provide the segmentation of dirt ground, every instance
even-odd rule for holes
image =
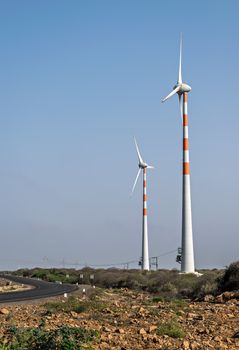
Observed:
[[[86,303],[88,307],[85,311],[79,312],[72,311],[64,312],[46,312],[46,300],[17,304],[0,305],[0,334],[4,333],[7,327],[14,325],[18,327],[38,327],[43,318],[46,329],[52,329],[62,325],[67,325],[75,327],[82,327],[99,331],[99,338],[92,342],[92,348],[96,350],[148,350],[163,349],[205,350],[209,349],[220,350],[229,349],[234,350],[239,349],[239,300],[231,298],[226,299],[222,297],[212,301],[194,302],[178,300],[167,302],[147,293],[140,293],[129,290],[96,290],[93,296],[84,296],[79,292],[74,293],[74,297],[82,304]],[[61,304],[68,303],[68,298],[60,297],[51,299]],[[174,334],[168,335],[166,330],[174,327]]]

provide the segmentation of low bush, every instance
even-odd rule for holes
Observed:
[[[64,326],[58,328],[53,330],[46,330],[41,327],[35,328],[21,328],[13,327],[9,328],[7,332],[4,337],[0,340],[2,348],[0,347],[1,350],[69,350],[79,350],[83,349],[83,345],[90,343],[93,339],[98,339],[99,335],[97,331],[93,330],[87,330],[83,328]]]
[[[239,290],[239,261],[235,261],[237,262],[232,263],[225,271],[223,275],[219,280],[219,288],[221,292],[228,291],[235,291]]]
[[[87,267],[80,270],[70,269],[43,269],[37,268],[29,270],[18,270],[16,274],[26,275],[30,277],[38,277],[50,281],[58,281],[71,283],[90,284],[90,283],[102,288],[111,288],[115,289],[124,288],[150,292],[167,300],[171,300],[177,298],[202,298],[208,294],[214,295],[220,292],[226,291],[239,290],[239,260],[229,266],[225,271],[215,269],[211,270],[202,270],[202,276],[199,277],[194,274],[181,274],[175,269],[170,270],[162,269],[155,271],[143,271],[134,269],[130,270],[125,270],[113,268],[107,269],[94,269]]]
[[[156,302],[156,303],[160,302],[164,302],[165,300],[163,296],[159,295],[160,296],[155,296],[152,298],[152,302]]]
[[[62,312],[69,313],[72,311],[79,313],[84,311],[86,310],[88,305],[85,303],[76,299],[75,297],[70,297],[65,301],[55,301],[46,303],[45,306],[46,309],[48,314],[54,314],[58,312]]]
[[[160,324],[157,329],[156,333],[160,336],[165,335],[169,336],[173,338],[184,338],[185,336],[185,332],[179,323],[175,320],[171,320],[171,321],[164,323]]]
[[[93,298],[91,299],[93,300],[86,300],[82,301],[72,296],[65,301],[55,301],[46,303],[45,306],[47,314],[55,314],[59,312],[69,313],[72,312],[81,313],[90,309],[98,311],[101,311],[104,307],[105,309],[105,305],[98,301]]]
[[[205,272],[202,276],[198,277],[193,289],[193,290],[190,296],[194,298],[202,299],[206,294],[207,295],[211,294],[212,295],[216,295],[218,292],[218,279],[220,275],[221,277],[221,271],[215,270],[213,271],[209,271]]]

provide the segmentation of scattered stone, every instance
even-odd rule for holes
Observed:
[[[125,333],[124,329],[120,328],[118,328],[118,330],[117,328],[115,332],[120,334],[124,334]]]
[[[220,303],[223,303],[232,299],[234,299],[239,300],[239,292],[225,292],[215,298],[216,301]]]
[[[223,295],[224,300],[237,299],[239,299],[239,292],[224,292]]]
[[[201,349],[201,347],[200,343],[194,341],[190,344],[191,350],[194,350]]]
[[[190,347],[190,342],[188,340],[184,340],[182,345],[184,350],[188,350]]]
[[[1,308],[0,310],[0,314],[5,315],[7,315],[11,312],[6,308]]]
[[[132,324],[138,324],[139,321],[136,319],[131,319],[130,322]]]
[[[155,329],[156,331],[158,327],[156,325],[152,325],[149,327],[149,331],[147,332],[151,333],[155,331]]]
[[[146,335],[147,333],[145,329],[143,328],[142,328],[137,332],[141,335]]]
[[[141,306],[138,312],[141,314],[145,313],[145,309],[142,307]]]
[[[106,308],[103,310],[105,313],[112,314],[113,314],[113,311],[108,308]]]
[[[224,301],[222,293],[221,295],[216,296],[215,301],[218,303],[223,303]]]
[[[239,331],[237,331],[233,336],[232,338],[239,338]]]
[[[212,295],[211,294],[204,296],[204,299],[202,299],[206,302],[211,302],[215,300],[215,297]]]
[[[212,339],[217,342],[221,342],[222,338],[221,336],[216,336]]]
[[[225,296],[221,295],[222,303],[211,303],[208,297],[208,301],[187,303],[182,307],[172,308],[172,302],[161,303],[159,308],[157,303],[151,303],[152,296],[146,292],[122,291],[104,291],[96,298],[98,303],[105,306],[103,310],[99,308],[91,308],[80,313],[70,312],[56,312],[52,314],[46,314],[46,301],[32,302],[4,307],[0,311],[0,337],[13,322],[16,327],[39,327],[40,321],[44,319],[46,329],[53,329],[58,326],[63,325],[99,330],[99,338],[92,343],[92,349],[97,350],[157,350],[161,349],[176,350],[239,350],[239,308],[237,299],[224,300]],[[174,338],[169,335],[157,335],[158,324],[173,324],[174,320],[179,328],[183,329],[186,335],[185,339]],[[59,303],[65,299],[61,296],[54,299]],[[10,313],[14,319],[6,317]],[[7,309],[6,313],[1,311]],[[82,298],[81,293],[78,298]]]
[[[104,332],[112,332],[112,329],[109,328],[104,326],[102,329]]]

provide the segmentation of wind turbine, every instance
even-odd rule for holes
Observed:
[[[143,212],[142,233],[142,262],[141,266],[142,270],[149,270],[149,260],[148,239],[148,235],[147,214],[147,203],[146,182],[146,168],[150,169],[154,168],[154,167],[147,164],[142,158],[135,138],[134,139],[137,153],[139,162],[138,164],[139,168],[135,181],[133,186],[131,195],[133,194],[135,187],[141,171],[143,171]]]
[[[180,53],[179,64],[178,79],[177,83],[173,88],[172,92],[167,95],[162,101],[162,103],[177,93],[179,97],[179,102],[182,121],[183,129],[183,178],[182,211],[182,251],[181,268],[181,272],[186,273],[195,273],[194,256],[193,243],[192,220],[191,202],[190,179],[190,172],[189,153],[188,130],[188,107],[187,109],[188,94],[191,90],[190,86],[182,82],[182,71],[181,67],[182,59],[182,34],[180,40]]]

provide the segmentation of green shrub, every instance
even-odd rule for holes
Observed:
[[[74,297],[70,297],[65,301],[59,301],[49,302],[45,304],[46,309],[48,313],[53,314],[51,313],[63,312],[68,313],[72,311],[77,312],[77,313],[84,312],[87,308],[88,306],[86,302],[80,301]]]
[[[176,270],[169,270],[163,269],[148,272],[134,269],[128,270],[124,270],[115,268],[105,269],[94,269],[87,267],[80,270],[70,269],[59,269],[55,268],[47,269],[38,268],[32,269],[22,269],[17,271],[16,274],[25,275],[31,277],[38,277],[48,281],[58,281],[70,283],[78,283],[88,284],[93,283],[97,286],[103,288],[111,288],[115,289],[124,288],[145,291],[159,295],[169,301],[175,298],[199,298],[203,297],[207,294],[215,294],[219,291],[232,290],[239,290],[239,261],[230,265],[221,279],[221,270],[202,270],[203,275],[199,278],[194,274],[181,274]],[[90,275],[94,275],[94,280],[90,279]]]
[[[54,330],[46,330],[40,327],[36,328],[22,328],[12,327],[8,329],[7,334],[1,339],[1,343],[4,344],[7,340],[7,348],[5,348],[2,344],[2,350],[11,350],[78,350],[83,349],[81,345],[86,344],[99,337],[98,331],[92,330],[87,330],[82,328],[65,326],[62,326]]]
[[[210,294],[212,295],[216,295],[218,291],[218,276],[222,273],[218,270],[213,270],[215,271],[207,271],[201,276],[197,278],[195,285],[192,292],[190,296],[194,298],[202,298],[206,295]]]
[[[239,261],[235,261],[237,262],[232,263],[225,271],[222,277],[223,278],[219,278],[219,287],[220,291],[224,292],[225,291],[234,291],[239,290]]]
[[[147,287],[147,277],[145,274],[138,270],[128,270],[108,269],[110,270],[105,270],[95,271],[95,281],[94,283],[98,286],[105,288],[125,288],[141,290]]]
[[[65,301],[66,300],[63,301],[49,302],[45,304],[45,307],[48,314],[54,314],[60,312],[70,313],[71,312],[81,313],[90,309],[100,311],[106,306],[93,298],[91,299],[93,300],[87,300],[81,301],[76,298],[72,296]]]
[[[171,301],[171,305],[176,308],[184,308],[188,306],[188,304],[185,300],[181,299],[172,299]]]
[[[164,292],[170,292],[174,294],[177,294],[177,289],[175,285],[174,286],[173,282],[168,282],[164,284],[161,289],[163,293]]]
[[[175,320],[171,320],[171,321],[159,325],[157,329],[157,335],[167,335],[173,338],[183,338],[185,337],[185,333],[180,324]]]
[[[165,300],[163,296],[155,296],[152,298],[152,302],[164,302]]]
[[[166,286],[165,288],[167,289],[167,284],[173,282],[178,274],[178,272],[174,270],[159,270],[157,271],[152,272],[148,275],[147,286],[147,291],[154,293],[162,292],[163,286]]]

